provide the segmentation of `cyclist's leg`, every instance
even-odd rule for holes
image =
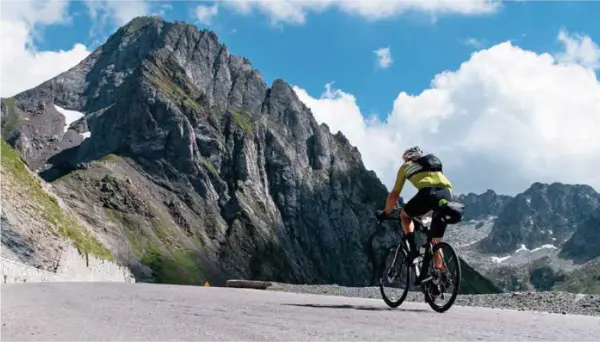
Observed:
[[[411,257],[416,257],[418,251],[415,245],[414,236],[414,224],[411,218],[426,214],[429,210],[429,190],[426,188],[418,191],[416,195],[406,203],[401,212],[401,222],[404,233],[409,243],[411,251]]]
[[[445,232],[447,225],[446,223],[442,222],[440,216],[435,213],[432,218],[431,226],[432,245],[441,242]],[[436,190],[432,199],[435,203],[436,207],[440,199],[445,199],[451,202],[452,198],[452,193],[450,189],[441,188]],[[436,269],[444,270],[445,268],[443,261],[443,255],[441,250],[437,250],[433,257],[433,264]]]
[[[434,214],[431,225],[432,241],[432,246],[442,241],[443,236],[447,225],[440,220],[439,215]],[[436,269],[444,269],[443,260],[443,255],[441,250],[437,250],[433,256],[433,264]]]

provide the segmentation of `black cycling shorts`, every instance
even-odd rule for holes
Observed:
[[[409,217],[415,217],[421,216],[438,207],[438,204],[441,199],[445,199],[451,202],[453,198],[451,190],[447,188],[433,187],[427,187],[418,191],[416,195],[407,202],[403,209]],[[447,224],[441,221],[439,217],[433,216],[431,224],[431,232],[433,238],[440,238],[444,235]]]

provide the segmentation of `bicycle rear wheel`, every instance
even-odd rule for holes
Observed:
[[[384,301],[390,308],[395,308],[402,304],[407,296],[410,284],[410,266],[406,257],[406,251],[402,248],[402,244],[389,248],[380,265],[380,272],[379,285],[381,294]],[[388,281],[393,284],[395,280],[401,288],[395,289],[390,285],[386,294],[386,285],[383,285]]]
[[[461,270],[459,257],[454,248],[449,244],[445,242],[438,242],[432,250],[432,255],[441,249],[442,254],[442,263],[445,267],[446,273],[440,276],[434,276],[434,279],[424,284],[424,288],[425,300],[434,311],[442,313],[448,310],[454,303],[460,290],[461,278]],[[449,297],[447,304],[441,305],[437,305],[436,300],[442,298],[442,300],[446,298],[445,292],[450,288],[453,289],[448,293]],[[434,274],[434,264],[432,259],[429,269],[430,274]]]

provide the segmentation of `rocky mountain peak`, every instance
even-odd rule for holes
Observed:
[[[209,274],[304,282],[323,281],[351,284],[366,284],[372,280],[373,265],[366,245],[372,232],[372,213],[384,204],[387,190],[373,172],[366,170],[357,151],[341,133],[331,134],[328,127],[317,123],[309,109],[300,101],[289,84],[278,78],[269,88],[247,59],[231,55],[215,34],[181,22],[170,23],[156,17],[139,17],[116,31],[105,43],[75,67],[38,86],[2,103],[17,123],[7,128],[10,133],[9,143],[17,149],[32,168],[42,170],[41,175],[55,186],[100,231],[109,233],[121,255],[138,255],[129,260],[138,275],[148,276],[148,261],[158,255],[162,263],[172,264],[196,255]],[[78,110],[83,115],[75,122],[67,122],[64,110]],[[125,245],[114,236],[137,236],[136,241]],[[186,264],[192,265],[200,261],[186,260]],[[186,251],[183,255],[173,253],[177,250]]]
[[[515,197],[506,204],[495,222],[490,235],[482,241],[480,247],[482,251],[492,253],[506,253],[513,252],[522,244],[531,249],[546,244],[561,245],[568,240],[580,224],[600,208],[600,195],[592,187],[585,185],[573,185],[558,183],[547,184],[536,182],[525,191]]]
[[[465,221],[472,220],[483,219],[490,216],[497,216],[508,202],[513,198],[505,195],[500,195],[490,189],[485,192],[478,195],[473,193],[461,194],[458,198],[459,201],[467,205],[464,218]]]
[[[254,69],[246,58],[231,56],[214,32],[205,30],[201,31],[195,26],[181,22],[169,23],[158,17],[138,17],[112,34],[106,42],[76,66],[39,86],[19,94],[12,99],[10,113],[18,119],[9,128],[2,122],[6,139],[22,151],[29,166],[35,169],[44,169],[46,161],[59,152],[73,148],[83,141],[76,134],[69,134],[64,118],[54,105],[65,109],[83,112],[94,141],[95,122],[113,125],[129,116],[112,113],[116,109],[122,108],[120,101],[126,106],[137,97],[141,101],[159,96],[162,100],[179,107],[179,111],[193,121],[197,120],[198,109],[203,105],[222,112],[234,107],[247,113],[260,114],[267,91],[267,86],[259,72]],[[286,100],[291,100],[290,106],[297,111],[300,101],[289,95],[293,92],[281,79],[274,83],[271,93],[271,100],[275,107],[282,107]],[[100,148],[99,153],[110,153],[119,147],[109,143],[110,149]],[[101,120],[115,116],[115,120]]]
[[[560,196],[571,193],[576,193],[584,195],[589,194],[593,194],[597,192],[590,186],[585,184],[566,184],[558,182],[549,183],[534,182],[528,189],[523,192],[524,195],[533,195],[535,194],[544,195],[544,194],[551,197],[556,196],[560,197]]]

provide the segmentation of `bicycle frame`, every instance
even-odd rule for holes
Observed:
[[[414,232],[418,231],[424,233],[427,238],[425,245],[425,252],[421,255],[423,260],[422,268],[427,269],[431,260],[433,255],[432,250],[432,238],[430,234],[430,229],[429,225],[425,224],[420,217],[414,217],[412,219],[414,226]],[[393,264],[395,264],[398,256],[398,253],[402,248],[407,256],[410,248],[408,241],[405,237],[404,231],[395,226],[395,230],[401,234],[401,241],[396,246],[396,250],[394,256]],[[399,221],[401,217],[391,216],[378,222],[379,226],[382,227],[384,221]],[[421,269],[414,262],[419,260],[416,258],[411,266],[413,268],[416,277],[420,277]],[[394,208],[395,211],[401,208]],[[399,222],[398,223],[401,228],[401,223]],[[418,245],[417,248],[424,245]],[[388,249],[392,247],[391,245]],[[434,211],[433,215],[435,215]]]

